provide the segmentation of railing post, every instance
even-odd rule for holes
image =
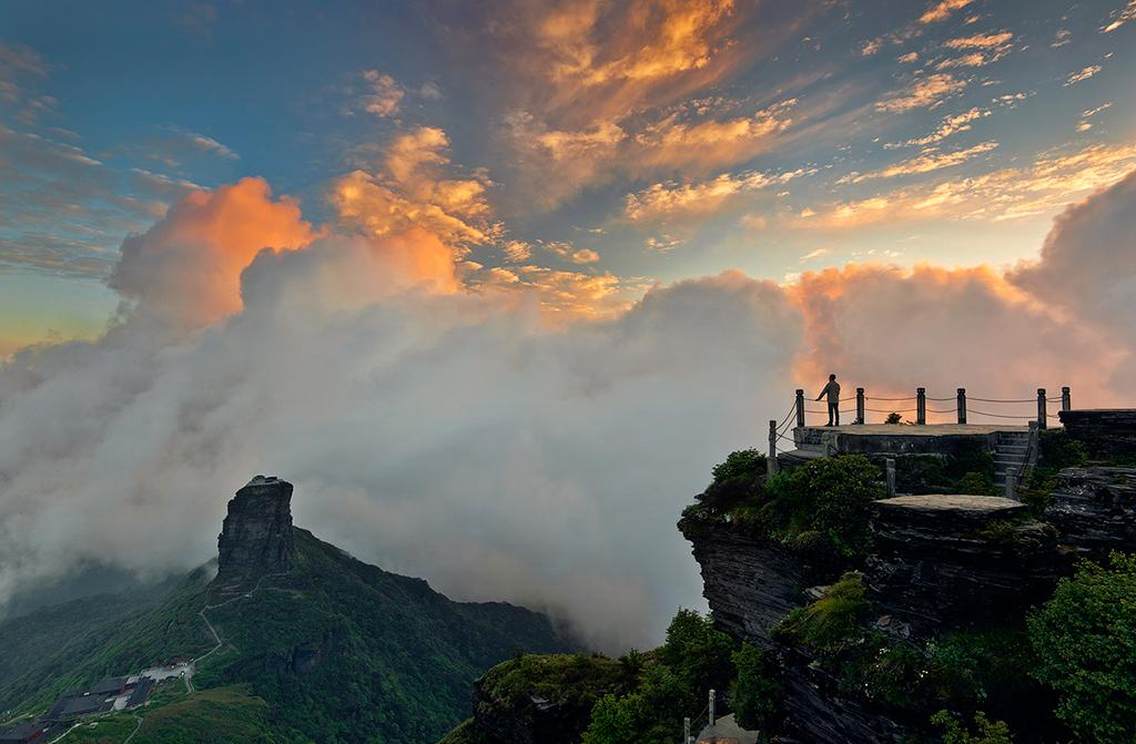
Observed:
[[[1038,428],[1042,430],[1047,429],[1046,393],[1046,388],[1038,388],[1037,395]]]
[[[688,717],[684,717],[683,724],[684,722],[684,736],[683,740],[684,744],[690,744],[691,734],[691,719]]]
[[[896,496],[896,460],[893,458],[887,458],[885,461],[885,466],[886,488],[888,496],[892,497]]]
[[[859,386],[856,390],[856,417],[855,424],[862,425],[865,423],[865,389]]]
[[[917,390],[917,419],[916,423],[919,425],[926,425],[926,389],[920,386]]]
[[[961,387],[957,389],[957,420],[958,424],[967,424],[967,408],[966,389]]]
[[[796,403],[795,401],[796,413],[796,423],[797,427],[805,427],[805,410],[804,389],[796,389]]]
[[[1062,388],[1062,411],[1067,411],[1071,410],[1071,391],[1070,387],[1066,386]]]
[[[716,694],[714,689],[709,690],[708,715],[709,726],[713,727],[716,722]]]
[[[767,478],[771,478],[778,472],[777,449],[778,432],[776,420],[769,420],[769,450],[767,462]]]

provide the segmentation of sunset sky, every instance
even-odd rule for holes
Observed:
[[[1005,267],[1036,256],[1056,213],[1136,168],[1136,1],[755,2],[443,1],[418,3],[178,2],[139,2],[8,2],[0,10],[0,357],[26,344],[100,334],[123,296],[107,284],[126,236],[144,232],[185,194],[255,176],[296,201],[310,229],[389,235],[422,226],[454,252],[465,288],[533,291],[551,317],[602,317],[625,307],[652,285],[734,269],[789,284],[803,272],[861,262]]]

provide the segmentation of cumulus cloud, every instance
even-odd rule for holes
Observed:
[[[246,181],[210,194],[192,194],[125,251],[115,285],[136,299],[123,321],[95,343],[74,342],[20,352],[0,372],[0,601],[17,588],[98,560],[139,572],[162,573],[186,569],[212,556],[225,502],[253,472],[275,472],[296,482],[296,521],[368,561],[422,577],[456,598],[507,599],[553,610],[608,650],[656,642],[675,606],[699,603],[698,570],[673,522],[724,452],[761,442],[766,420],[786,410],[793,386],[812,386],[833,367],[852,383],[904,390],[917,383],[948,391],[959,385],[1016,396],[1041,384],[1070,381],[1082,402],[1109,402],[1108,378],[1132,351],[1133,256],[1108,247],[1129,245],[1136,176],[1121,184],[1089,199],[1059,220],[1038,261],[1005,277],[992,270],[854,266],[803,275],[790,287],[729,273],[650,288],[633,303],[619,299],[620,278],[524,265],[495,269],[471,268],[450,245],[420,225],[397,231],[315,234],[288,199],[273,199],[262,181]],[[182,318],[191,292],[200,292],[213,320],[190,335],[160,334],[148,319]],[[540,306],[562,306],[566,323],[543,323]],[[235,301],[229,258],[244,256]],[[147,279],[173,293],[170,302],[149,293]]]
[[[1128,366],[1115,384],[1121,390],[1136,371],[1136,300],[1136,242],[1132,238],[1136,231],[1136,170],[1114,185],[1065,210],[1057,219],[1042,248],[1040,261],[1022,266],[1010,275],[1011,281],[1031,293],[1067,310],[1071,317],[1083,319],[1113,335],[1118,349],[1123,350],[1128,358]]]
[[[240,273],[262,249],[291,250],[308,244],[314,236],[310,225],[302,219],[298,203],[286,197],[274,202],[266,180],[248,177],[235,184],[219,188],[215,192],[193,191],[169,211],[167,217],[143,234],[129,237],[122,245],[122,256],[108,283],[124,297],[143,306],[143,314],[181,331],[205,327],[241,309]]]

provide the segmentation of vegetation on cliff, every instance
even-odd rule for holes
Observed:
[[[1082,562],[1073,578],[1062,579],[1052,597],[1044,606],[1030,615],[1028,625],[1037,663],[1031,667],[1034,676],[1056,691],[1058,696],[1056,714],[1081,740],[1099,742],[1120,741],[1136,732],[1136,556],[1113,553],[1106,568],[1090,561]]]
[[[684,513],[684,518],[728,521],[753,534],[764,536],[792,550],[838,565],[853,564],[864,556],[869,548],[868,531],[869,504],[886,495],[879,469],[863,456],[849,455],[819,459],[766,479],[766,458],[752,450],[733,452],[725,462],[715,467],[713,482]]]
[[[727,689],[734,689],[759,716],[764,680],[753,679],[755,656],[725,634],[715,629],[709,619],[692,610],[680,610],[670,624],[664,645],[647,652],[632,651],[616,660],[599,655],[523,655],[498,665],[478,681],[475,690],[475,715],[442,740],[443,744],[504,744],[516,741],[538,741],[549,744],[669,744],[681,738],[683,717],[694,717],[705,708],[708,690],[718,690],[723,712],[728,709]]]

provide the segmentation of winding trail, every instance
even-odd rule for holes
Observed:
[[[136,727],[122,743],[123,744],[128,744],[133,739],[140,729],[142,725],[144,720],[142,716],[136,716],[137,720]]]
[[[207,611],[226,606],[238,600],[252,598],[260,588],[263,581],[269,578],[287,575],[287,571],[270,574],[265,574],[261,576],[251,590],[238,595],[219,603],[202,607],[198,613],[215,641],[215,645],[203,654],[191,660],[185,679],[188,692],[192,694],[195,690],[192,681],[192,677],[198,665],[221,648],[225,644],[215,627],[206,615]]]

